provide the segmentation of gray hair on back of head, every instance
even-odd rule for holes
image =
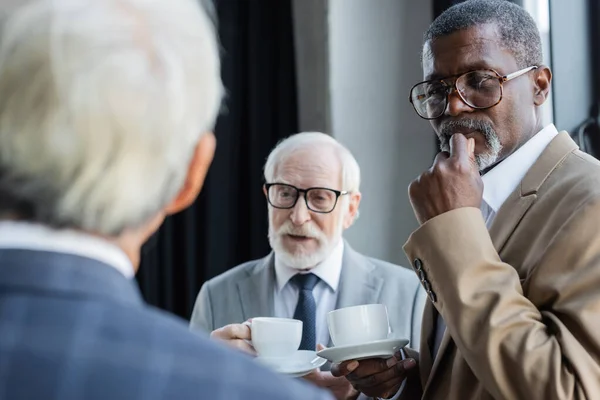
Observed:
[[[360,168],[355,158],[347,148],[331,136],[320,132],[302,132],[288,137],[279,142],[269,155],[264,168],[264,175],[266,182],[273,182],[276,178],[278,165],[284,160],[295,152],[309,147],[330,146],[334,149],[340,161],[342,174],[342,186],[341,190],[352,192],[359,192],[360,188]]]
[[[481,25],[494,24],[498,29],[502,45],[513,54],[520,68],[543,64],[543,52],[539,30],[533,18],[524,8],[507,0],[468,0],[449,8],[436,18],[427,31],[424,39],[425,43],[434,41],[439,38],[449,35],[458,31]]]
[[[181,189],[195,148],[202,133],[212,130],[219,111],[223,92],[221,79],[218,43],[213,23],[196,0],[34,0],[5,13],[0,30],[0,216],[7,215],[55,227],[67,227],[115,237],[127,229],[143,225],[169,203]]]

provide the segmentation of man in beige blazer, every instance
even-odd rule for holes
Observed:
[[[548,96],[552,72],[543,65],[540,39],[535,23],[523,9],[505,0],[469,0],[448,10],[435,21],[427,32],[423,56],[424,81],[411,90],[411,101],[418,115],[431,121],[442,147],[432,166],[412,183],[408,193],[420,226],[403,247],[429,297],[424,313],[420,352],[409,349],[389,360],[363,360],[333,366],[334,375],[345,375],[356,389],[373,396],[415,399],[600,399],[600,162],[580,151],[566,132],[559,133],[553,125],[542,126],[540,108]]]

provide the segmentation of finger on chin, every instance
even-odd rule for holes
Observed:
[[[474,155],[475,145],[475,141],[473,138],[469,138],[468,141],[468,146],[467,146],[469,154],[472,155]]]
[[[474,154],[475,148],[475,141],[473,138],[469,138],[468,141],[468,151],[469,157],[472,163],[475,165],[477,164],[476,159],[475,152]]]
[[[441,162],[448,159],[450,157],[450,153],[443,151],[437,153],[434,159],[433,165],[439,164]]]
[[[450,139],[450,156],[453,157],[463,158],[468,156],[468,140],[464,134],[460,133],[454,133]]]

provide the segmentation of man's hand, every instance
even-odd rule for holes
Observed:
[[[393,397],[399,390],[404,380],[407,376],[407,372],[417,366],[415,359],[410,358],[403,360],[400,352],[398,352],[391,358],[387,359],[369,359],[357,361],[346,361],[339,364],[333,364],[331,371],[332,375],[338,377],[345,376],[355,389],[370,397],[389,398]]]
[[[309,374],[303,377],[305,379],[317,386],[328,390],[333,393],[334,397],[338,400],[353,400],[357,399],[360,393],[352,387],[351,383],[346,378],[333,376],[331,372],[320,371],[316,369]]]
[[[450,153],[444,152],[438,153],[432,167],[423,173],[409,185],[409,195],[412,206],[418,221],[422,224],[431,219],[446,212],[463,207],[480,207],[483,193],[483,183],[475,159],[474,151],[475,143],[473,139],[468,139],[462,134],[454,134],[450,140]]]
[[[255,349],[247,341],[251,341],[251,330],[248,324],[231,324],[215,330],[210,335],[211,339],[215,339],[225,341],[229,346],[245,352],[251,355],[256,355]]]
[[[353,400],[357,399],[360,393],[354,389],[348,380],[343,377],[334,377],[330,372],[326,372],[315,369],[309,374],[303,377],[305,379],[317,386],[328,390],[333,393],[333,394],[337,400]],[[325,349],[325,345],[317,344],[317,351]]]

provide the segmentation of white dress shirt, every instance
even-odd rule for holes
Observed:
[[[122,273],[126,277],[131,279],[134,275],[134,269],[129,259],[119,247],[103,239],[82,232],[71,230],[56,230],[42,225],[18,221],[0,221],[0,249],[19,249],[71,254],[96,260],[113,267]]]
[[[558,133],[556,127],[551,123],[535,135],[512,154],[489,171],[482,178],[484,185],[483,198],[481,209],[488,231],[491,226],[498,211],[510,195],[517,187],[524,177],[546,148]],[[446,328],[442,316],[438,315],[436,326],[436,333],[433,351],[433,360],[437,354]]]
[[[341,238],[338,244],[327,258],[310,271],[306,271],[314,274],[320,278],[313,290],[313,295],[317,306],[316,313],[316,343],[327,346],[329,342],[329,334],[327,324],[327,314],[331,311],[335,309],[338,295],[338,289],[341,271],[344,248],[344,242]],[[275,267],[276,285],[274,289],[274,311],[275,317],[286,318],[293,318],[294,313],[299,297],[299,291],[297,287],[290,282],[291,278],[296,275],[299,271],[291,267],[285,266],[275,253]]]

